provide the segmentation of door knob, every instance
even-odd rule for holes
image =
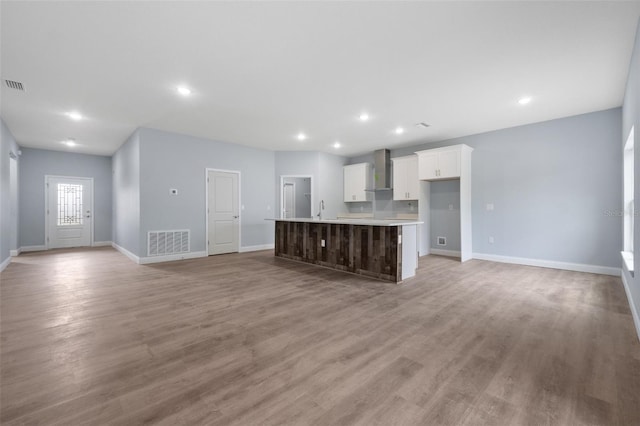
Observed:
[[[235,216],[232,217],[235,218],[237,218],[235,219],[239,218],[239,215],[235,215]]]

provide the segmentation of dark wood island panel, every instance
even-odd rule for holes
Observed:
[[[401,244],[402,226],[384,226],[282,221],[275,221],[275,256],[315,264],[396,283],[402,281],[402,249]],[[321,240],[326,241],[323,248]]]

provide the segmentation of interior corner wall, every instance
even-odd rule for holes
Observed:
[[[640,20],[636,32],[635,43],[629,70],[622,110],[622,134],[618,141],[621,150],[632,128],[634,128],[634,200],[640,200]],[[640,256],[637,252],[634,256],[634,277],[623,267],[623,277],[626,283],[629,300],[634,316],[637,332],[640,338]],[[634,240],[635,253],[640,245],[640,227],[638,223],[639,216],[635,215]],[[619,171],[618,184],[622,191],[622,178],[623,162],[621,158],[618,164]],[[621,201],[618,205],[619,211],[624,211],[625,207]],[[619,251],[623,249],[621,242],[618,247]],[[635,205],[640,205],[637,201]]]
[[[220,142],[142,127],[139,131],[140,145],[140,218],[139,247],[146,251],[147,231],[189,229],[191,233],[191,252],[206,252],[206,168],[240,171],[240,195],[241,209],[240,216],[241,250],[272,245],[274,241],[274,223],[264,220],[276,214],[274,175],[274,152],[235,144]],[[178,195],[170,195],[170,189],[178,189]]]
[[[19,237],[20,247],[43,247],[45,243],[45,175],[51,175],[94,178],[94,209],[93,213],[94,225],[94,242],[111,242],[112,226],[112,194],[111,157],[64,152],[38,149],[23,148],[19,173],[20,187],[19,200],[20,220]]]
[[[12,231],[19,225],[15,222],[16,218],[12,218],[11,211],[10,169],[10,151],[17,157],[20,148],[11,132],[2,119],[0,117],[0,265],[6,265],[10,257]],[[21,162],[18,156],[18,165]]]
[[[142,255],[140,248],[140,151],[139,133],[137,129],[115,153],[112,158],[113,203],[112,208],[112,241],[118,248],[123,249],[138,257]]]

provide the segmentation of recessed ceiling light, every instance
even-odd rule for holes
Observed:
[[[518,100],[518,103],[522,105],[525,105],[531,102],[532,98],[527,96],[528,97],[523,97]]]
[[[401,127],[397,127],[394,131],[395,133],[399,135],[404,133],[404,129]]]
[[[304,133],[300,132],[302,133],[300,133],[295,137],[299,140],[302,141],[306,139],[307,137]]]
[[[337,149],[341,147],[341,145],[339,141],[336,141],[333,145],[334,148]]]
[[[362,121],[368,121],[370,117],[369,116],[366,112],[364,112],[360,114],[359,119]]]
[[[78,121],[82,119],[83,117],[81,114],[75,111],[70,111],[72,112],[67,112],[66,115],[70,118],[76,121]]]
[[[73,147],[76,146],[76,143],[74,139],[70,138],[62,142],[63,144],[69,147]]]
[[[185,86],[178,86],[177,89],[178,93],[184,96],[187,96],[191,94],[191,89]]]

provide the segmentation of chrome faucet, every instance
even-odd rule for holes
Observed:
[[[321,200],[319,206],[319,211],[317,215],[320,221],[321,220],[323,219],[322,211],[323,211],[325,207],[324,206],[324,200]]]

